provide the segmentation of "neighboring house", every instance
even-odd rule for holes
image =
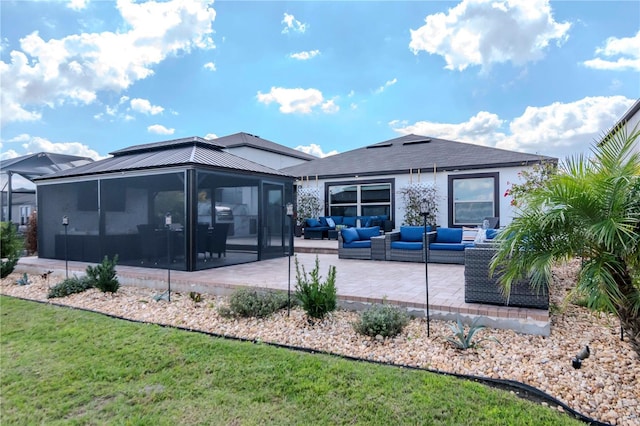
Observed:
[[[34,178],[90,163],[93,159],[86,157],[44,152],[40,152],[0,161],[0,169],[2,188],[2,221],[11,221],[19,225],[24,225],[24,214],[36,209],[35,190],[28,188],[24,190],[13,190],[13,180],[16,175],[23,178],[21,184],[31,185]]]
[[[20,226],[27,225],[31,213],[36,210],[36,193],[35,189],[20,188],[12,190],[12,204],[11,208],[12,212],[12,222]],[[1,199],[2,207],[0,221],[8,221],[8,191],[1,191]]]
[[[410,184],[421,183],[435,186],[439,200],[437,224],[446,227],[457,227],[465,225],[480,225],[485,216],[499,217],[501,226],[509,224],[516,213],[505,194],[511,183],[519,183],[519,173],[541,162],[549,161],[557,163],[557,158],[511,151],[411,134],[332,156],[285,168],[281,171],[298,177],[297,185],[304,187],[317,187],[323,197],[324,215],[365,216],[386,214],[395,222],[396,228],[403,224],[405,208],[399,191]]]
[[[214,140],[192,137],[133,146],[113,152],[110,158],[35,179],[38,201],[38,245],[40,257],[99,263],[105,256],[119,255],[119,264],[157,268],[165,268],[170,264],[172,269],[192,271],[283,256],[290,251],[290,230],[283,206],[293,201],[293,177],[287,174],[227,152]]]
[[[608,132],[603,139],[605,142],[611,134],[613,130],[617,129],[620,127],[624,127],[629,136],[634,129],[640,131],[640,99],[638,99],[629,109],[615,125]],[[640,153],[640,138],[635,141],[635,151]]]
[[[308,162],[319,158],[259,137],[248,133],[240,132],[234,134],[213,139],[214,142],[225,147],[225,151],[240,157],[245,158],[271,168],[278,170]]]

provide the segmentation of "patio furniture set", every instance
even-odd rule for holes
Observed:
[[[402,226],[399,231],[383,233],[379,226],[362,228],[344,228],[338,234],[338,256],[342,259],[380,260],[424,263],[426,255],[428,263],[460,264],[465,266],[465,303],[483,303],[544,309],[548,309],[549,299],[546,288],[538,291],[531,288],[528,281],[523,280],[513,285],[508,296],[504,295],[502,288],[498,283],[500,272],[490,274],[490,262],[497,249],[496,244],[491,242],[498,231],[494,229],[487,229],[484,242],[476,242],[475,237],[479,230],[467,228],[438,228],[433,231],[428,227],[426,235],[422,226]],[[423,248],[427,243],[427,251]]]

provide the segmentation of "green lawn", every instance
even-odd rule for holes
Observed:
[[[210,424],[235,425],[268,424],[363,424],[544,425],[581,424],[567,416],[500,391],[477,384],[426,372],[345,360],[335,357],[302,353],[263,345],[225,340],[195,333],[113,319],[101,315],[0,296],[0,318],[1,424],[5,425],[20,424],[108,424],[173,425]]]

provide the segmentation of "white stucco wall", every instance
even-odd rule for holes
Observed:
[[[500,214],[500,226],[505,226],[511,222],[516,213],[515,209],[511,205],[511,197],[504,197],[505,191],[509,188],[511,183],[522,183],[517,174],[523,170],[532,168],[529,166],[507,168],[497,168],[451,172],[437,172],[434,178],[433,173],[422,173],[419,177],[416,173],[391,176],[387,175],[355,177],[350,182],[356,183],[395,178],[395,204],[394,217],[396,228],[402,225],[405,213],[404,204],[399,190],[409,185],[409,182],[431,184],[434,180],[439,200],[439,209],[436,222],[441,226],[448,226],[448,176],[462,176],[470,174],[499,172],[499,179],[498,198]],[[330,179],[322,179],[316,180],[312,178],[304,183],[297,182],[301,186],[318,188],[324,206],[325,184],[330,183],[350,181],[348,178]],[[321,215],[327,214],[323,211]]]

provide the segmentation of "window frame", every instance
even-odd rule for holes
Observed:
[[[369,179],[371,180],[353,181],[339,181],[325,182],[324,187],[325,199],[324,206],[324,211],[327,216],[331,215],[331,207],[345,207],[356,206],[356,216],[362,216],[362,207],[371,206],[381,206],[379,205],[389,206],[389,219],[393,220],[395,209],[395,179]],[[371,186],[373,185],[389,185],[389,202],[362,203],[362,186]],[[356,193],[356,200],[355,204],[351,203],[339,204],[331,203],[330,189],[335,186],[354,186],[357,188]]]
[[[487,173],[457,174],[448,176],[448,227],[453,228],[457,228],[465,226],[478,226],[482,224],[482,222],[478,223],[473,222],[463,223],[455,223],[454,209],[455,205],[454,183],[456,180],[477,179],[481,179],[492,178],[494,183],[493,192],[493,217],[500,217],[500,194],[499,186],[500,188],[499,172],[489,172]]]

